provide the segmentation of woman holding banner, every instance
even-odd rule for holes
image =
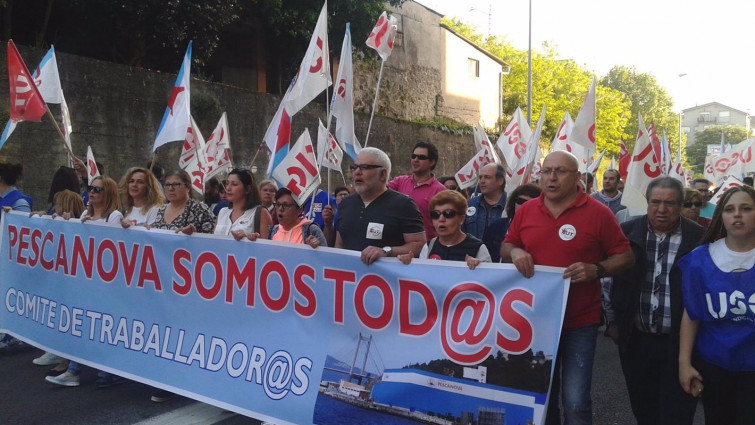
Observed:
[[[118,184],[109,177],[97,176],[88,188],[89,196],[89,204],[87,208],[81,215],[80,222],[120,223],[123,218],[120,205],[120,199],[118,193]],[[66,372],[56,376],[46,376],[46,381],[58,385],[72,387],[80,385],[79,374],[83,365],[70,360]],[[97,381],[97,386],[103,388],[123,382],[124,378],[104,372],[100,372]],[[59,216],[67,220],[72,217],[75,211],[64,211]]]
[[[445,190],[436,194],[430,201],[429,206],[430,216],[437,236],[424,245],[419,255],[420,259],[465,261],[472,271],[481,262],[491,262],[491,258],[487,247],[478,239],[472,235],[462,231],[461,227],[466,217],[467,201],[463,195],[453,190]],[[398,255],[397,257],[403,264],[410,264],[413,257],[412,253]]]
[[[714,212],[711,224],[703,237],[703,244],[680,260],[679,265],[682,272],[682,292],[685,308],[681,322],[679,362],[679,380],[684,390],[695,396],[702,396],[706,424],[751,424],[755,415],[755,327],[755,309],[753,305],[755,290],[755,190],[746,186],[729,188],[719,202]]]
[[[248,234],[254,234],[258,237],[267,238],[272,221],[270,214],[261,203],[260,193],[253,175],[248,169],[236,168],[231,171],[224,183],[226,198],[229,202],[229,206],[220,210],[214,232],[217,235],[232,235],[236,240],[240,240]]]
[[[164,186],[168,203],[159,208],[156,219],[151,228],[172,230],[189,234],[196,232],[203,233],[212,233],[215,227],[216,219],[212,212],[206,204],[190,199],[191,179],[188,173],[183,170],[176,170],[166,174]]]
[[[151,171],[142,167],[132,167],[126,172],[119,185],[119,190],[122,202],[125,208],[125,216],[121,223],[125,229],[133,225],[142,226],[147,226],[152,224],[156,220],[158,211],[165,201],[160,184]]]

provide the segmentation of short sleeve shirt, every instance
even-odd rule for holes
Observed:
[[[522,205],[515,215],[504,241],[523,249],[532,255],[535,264],[559,267],[567,267],[577,262],[596,263],[610,256],[631,250],[629,244],[616,219],[607,207],[580,191],[576,199],[558,218],[554,218],[544,203],[544,195]],[[601,291],[598,279],[591,282],[584,282],[571,285],[565,314],[564,328],[572,328],[599,323],[601,311]]]
[[[216,219],[212,212],[206,204],[189,199],[182,213],[177,216],[171,223],[165,223],[164,214],[168,204],[161,206],[158,212],[157,217],[152,226],[159,229],[178,230],[192,223],[198,233],[212,233],[215,227]]]
[[[412,199],[388,188],[384,193],[365,206],[359,194],[354,194],[344,198],[340,205],[337,225],[344,249],[360,251],[369,246],[383,247],[388,246],[401,246],[405,244],[404,234],[415,234],[424,232],[422,219],[416,205]]]
[[[434,176],[428,180],[420,184],[416,184],[412,175],[402,175],[394,178],[387,184],[388,188],[399,192],[412,198],[417,206],[422,217],[425,232],[428,239],[435,237],[435,232],[432,221],[429,214],[429,204],[431,199],[439,192],[446,190],[445,186],[438,181]]]

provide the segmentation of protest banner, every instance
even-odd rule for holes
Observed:
[[[0,238],[0,289],[4,301],[0,313],[0,330],[46,350],[84,364],[246,415],[275,423],[342,423],[347,411],[352,423],[404,423],[408,420],[449,425],[459,418],[496,418],[507,423],[542,423],[569,284],[562,279],[563,269],[536,266],[535,277],[525,280],[511,265],[485,264],[470,272],[464,262],[416,261],[406,266],[394,259],[383,259],[369,266],[362,265],[359,252],[259,241],[236,241],[212,235],[191,235],[36,217],[11,212],[3,214]]]

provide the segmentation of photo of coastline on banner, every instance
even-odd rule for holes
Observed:
[[[5,301],[0,311],[0,330],[42,349],[89,366],[267,422],[297,424],[370,423],[393,424],[420,423],[454,424],[464,420],[479,423],[543,423],[569,285],[562,277],[563,269],[537,266],[534,277],[525,280],[511,264],[482,264],[471,272],[464,262],[416,260],[408,266],[388,257],[367,266],[360,261],[360,252],[267,241],[239,242],[213,235],[182,235],[160,230],[136,231],[117,226],[54,219],[10,212],[3,214],[0,237],[0,290]]]

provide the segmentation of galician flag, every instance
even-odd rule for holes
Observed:
[[[380,16],[375,26],[366,41],[367,46],[376,50],[383,61],[386,61],[392,52],[395,38],[397,31],[397,22],[396,18],[392,16],[388,17],[386,12],[384,11]]]
[[[330,66],[327,31],[327,0],[323,6],[307,50],[299,68],[295,81],[290,91],[285,98],[287,111],[290,117],[302,109],[324,90],[332,84]]]
[[[266,175],[271,176],[273,170],[283,159],[288,154],[291,135],[291,117],[286,109],[286,97],[290,91],[292,86],[289,87],[287,91],[267,129],[263,139],[271,153],[269,163],[266,171]]]
[[[355,134],[354,114],[353,81],[352,48],[350,29],[350,24],[347,23],[345,34],[342,46],[340,62],[336,82],[336,86],[331,103],[331,116],[336,118],[335,138],[349,157],[354,161],[361,148],[361,146]]]
[[[190,78],[192,41],[190,41],[188,46],[174,86],[171,92],[165,112],[157,133],[153,148],[153,152],[163,145],[170,142],[184,140],[188,129],[191,125],[190,100]]]

